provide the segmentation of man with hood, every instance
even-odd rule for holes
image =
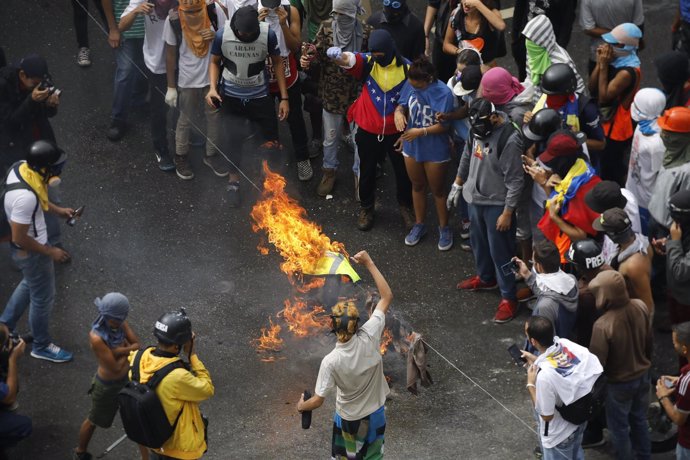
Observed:
[[[58,363],[71,361],[73,357],[71,353],[52,343],[49,331],[50,316],[55,298],[55,281],[54,262],[63,262],[69,259],[69,254],[62,249],[49,244],[44,213],[50,212],[65,220],[74,216],[74,209],[60,207],[50,202],[48,195],[48,181],[58,179],[67,156],[50,141],[35,141],[31,147],[25,161],[15,164],[7,175],[4,202],[5,213],[11,229],[11,251],[12,259],[22,272],[23,278],[10,297],[0,318],[0,323],[4,323],[13,332],[16,328],[18,322],[28,307],[30,310],[29,321],[34,340],[31,353],[32,357]]]
[[[336,346],[321,362],[313,396],[305,401],[303,393],[297,404],[298,412],[310,411],[321,407],[327,396],[336,390],[336,406],[332,434],[332,459],[383,459],[386,422],[384,404],[390,391],[383,372],[383,361],[379,351],[381,338],[386,320],[386,314],[393,299],[393,294],[387,282],[366,251],[361,251],[353,257],[354,261],[366,267],[374,279],[380,298],[373,312],[363,325],[359,326],[359,312],[354,300],[341,300],[332,307],[331,318],[332,329],[337,338]]]
[[[425,36],[422,22],[412,13],[407,5],[407,0],[383,0],[383,10],[372,14],[366,22],[375,29],[380,29],[387,30],[390,34],[394,42],[399,53],[410,60],[414,60],[424,54],[425,50]]]
[[[603,151],[594,157],[593,162],[601,178],[605,180],[613,180],[623,185],[627,176],[627,167],[626,154],[629,152],[634,132],[630,109],[641,80],[640,61],[637,53],[642,35],[640,28],[631,23],[623,23],[601,37],[606,42],[597,48],[597,63],[590,75],[589,84],[590,94],[598,100],[602,121],[602,127],[606,135],[606,145]]]
[[[157,344],[144,350],[132,351],[128,358],[130,366],[129,377],[132,378],[132,368],[138,363],[139,382],[144,384],[152,378],[155,372],[172,363],[179,362],[180,366],[174,369],[160,381],[155,390],[171,426],[174,424],[174,432],[161,448],[149,451],[151,460],[200,459],[207,449],[207,421],[201,413],[199,404],[213,396],[215,391],[210,374],[198,357],[194,345],[195,337],[190,320],[183,308],[179,311],[164,313],[154,324],[153,333],[157,340]],[[187,362],[183,361],[180,355],[183,351],[187,356]]]
[[[607,425],[616,458],[620,460],[627,460],[633,458],[650,458],[651,448],[647,418],[647,410],[649,405],[650,373],[653,335],[651,327],[651,315],[643,301],[629,297],[624,276],[612,269],[600,273],[590,282],[589,287],[595,298],[597,308],[603,310],[603,314],[594,324],[589,350],[598,357],[608,381],[606,408]]]
[[[690,75],[690,62],[686,53],[681,51],[670,51],[660,55],[654,62],[657,73],[657,78],[661,84],[666,98],[666,103],[665,108],[669,109],[676,106],[682,106],[687,107],[690,103],[690,89],[689,85]]]
[[[460,191],[469,205],[470,228],[470,243],[475,259],[476,275],[457,284],[458,289],[473,291],[500,288],[501,298],[493,320],[497,323],[504,323],[513,319],[518,309],[514,273],[504,271],[503,267],[510,262],[515,252],[516,221],[513,215],[518,203],[524,184],[521,155],[525,152],[521,135],[508,120],[507,114],[497,111],[494,105],[486,99],[478,98],[470,105],[469,116],[471,126],[470,137],[465,144],[451,194],[457,196]],[[448,203],[457,202],[449,194]]]
[[[634,134],[631,148],[627,179],[625,187],[635,198],[638,204],[641,224],[641,233],[648,235],[649,222],[650,216],[648,209],[653,188],[663,161],[665,148],[660,135],[661,130],[657,122],[658,117],[662,114],[666,101],[664,93],[655,88],[643,88],[636,94],[631,108],[632,119],[638,123]]]
[[[373,30],[369,37],[369,53],[351,52],[343,52],[341,48],[335,47],[327,49],[327,55],[356,79],[362,82],[362,90],[359,97],[348,109],[348,121],[356,123],[357,128],[355,140],[360,161],[360,177],[359,186],[360,208],[357,225],[359,230],[368,231],[373,227],[375,215],[374,208],[376,187],[375,180],[377,163],[387,155],[393,167],[396,183],[396,196],[400,211],[407,227],[411,228],[414,223],[414,215],[412,211],[412,186],[406,170],[403,157],[396,149],[395,145],[400,135],[394,123],[394,113],[399,101],[401,90],[407,80],[406,74],[410,64],[409,60],[400,55],[390,34],[385,30]]]
[[[517,273],[522,277],[536,298],[533,306],[532,315],[541,316],[548,318],[555,328],[555,335],[563,338],[574,339],[574,332],[578,302],[578,287],[576,278],[571,274],[567,274],[561,270],[560,255],[558,249],[551,241],[545,240],[533,244],[533,267],[531,271],[525,262],[517,257],[513,259],[518,265]]]
[[[267,23],[258,21],[258,11],[252,6],[245,6],[238,9],[231,18],[229,25],[217,31],[211,50],[211,58],[209,66],[209,78],[210,88],[206,96],[207,105],[221,108],[221,122],[229,127],[248,119],[257,124],[265,142],[260,147],[274,155],[282,148],[279,142],[278,119],[283,120],[288,117],[290,109],[284,69],[277,37]],[[240,171],[243,146],[236,129],[226,129],[222,132],[221,150],[228,154],[232,162],[230,166],[229,181],[227,188],[229,206],[235,208],[241,205],[240,187]],[[277,120],[273,98],[269,97],[269,78],[266,66],[266,59],[270,56],[280,92],[280,100]],[[221,60],[223,67],[221,76]]]
[[[576,65],[567,51],[557,43],[556,36],[550,19],[544,15],[537,15],[528,22],[522,31],[525,41],[527,60],[525,84],[534,88],[534,98],[535,102],[541,95],[541,80],[543,75],[552,64],[567,64],[574,72],[577,80],[576,93],[585,94],[587,89],[582,78],[578,73]]]
[[[130,309],[130,305],[127,297],[120,293],[112,292],[107,294],[102,298],[96,298],[94,302],[98,310],[98,315],[93,323],[89,336],[90,346],[95,355],[98,362],[98,369],[93,379],[89,393],[91,397],[91,409],[88,416],[81,425],[79,436],[79,445],[74,451],[73,460],[85,460],[93,458],[86,450],[97,426],[106,429],[110,427],[118,410],[117,396],[128,380],[127,376],[129,369],[128,357],[130,352],[140,349],[139,340],[126,320]],[[146,449],[142,447],[142,459],[148,459]]]
[[[333,4],[332,17],[322,22],[314,42],[316,53],[312,56],[304,52],[300,61],[303,68],[318,81],[319,96],[323,105],[322,115],[324,133],[323,150],[322,178],[317,188],[317,195],[323,197],[331,193],[336,181],[337,168],[339,164],[337,155],[338,149],[338,142],[347,111],[357,97],[360,89],[360,84],[352,75],[342,70],[337,64],[327,56],[327,50],[335,46],[346,52],[364,52],[372,28],[361,21],[358,16],[363,12],[359,0],[336,0]],[[359,181],[358,169],[353,165],[356,195]]]
[[[209,89],[209,77],[208,72],[210,56],[210,45],[215,36],[206,5],[205,0],[188,0],[180,3],[175,15],[169,14],[165,21],[163,36],[165,43],[167,78],[167,92],[164,101],[172,108],[178,107],[180,113],[175,132],[176,147],[174,161],[177,176],[184,181],[194,179],[194,174],[189,157],[190,140],[193,134],[203,134],[198,132],[204,118],[206,122],[206,134],[213,142],[206,142],[206,154],[203,161],[217,176],[224,177],[228,175],[227,163],[218,155],[215,144],[218,138],[218,129],[215,109],[205,104],[204,98]]]
[[[669,237],[665,242],[667,293],[667,301],[671,323],[676,324],[690,320],[690,190],[683,190],[672,195],[669,200],[669,211],[672,222]]]
[[[576,425],[564,419],[559,410],[560,406],[571,404],[590,393],[603,371],[602,366],[596,356],[584,347],[564,338],[555,335],[553,325],[549,319],[543,316],[531,316],[525,324],[525,334],[530,347],[538,352],[538,356],[525,351],[523,355],[528,364],[527,381],[526,386],[538,417],[539,435],[544,460],[579,460],[585,458],[581,444],[586,422]]]
[[[665,147],[662,165],[657,175],[656,182],[649,201],[649,212],[656,223],[665,229],[669,229],[673,223],[668,207],[670,196],[677,191],[690,189],[690,108],[682,107],[675,107],[666,111],[658,120],[658,124],[661,129],[661,138]]]

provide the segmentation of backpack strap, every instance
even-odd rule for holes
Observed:
[[[171,372],[176,369],[181,368],[186,368],[182,360],[178,359],[170,363],[169,363],[160,369],[155,372],[147,382],[146,385],[153,390],[157,387],[164,378]]]
[[[497,145],[497,153],[499,159],[510,137],[514,134],[514,132],[522,133],[520,127],[513,121],[509,121],[511,128],[505,129],[501,132]]]
[[[152,346],[142,350],[138,350],[132,363],[130,367],[131,373],[132,374],[131,381],[139,382],[140,378],[140,361],[142,356],[145,351],[154,347]]]
[[[13,164],[8,171],[5,177],[3,185],[5,186],[1,204],[4,206],[4,199],[7,192],[17,190],[28,190],[33,193],[36,199],[36,203],[33,211],[31,220],[34,231],[34,237],[38,237],[35,221],[35,219],[39,204],[38,196],[31,186],[26,182],[19,172],[19,168],[22,162],[21,161]],[[7,184],[7,180],[11,171],[14,171],[18,179],[18,183]]]

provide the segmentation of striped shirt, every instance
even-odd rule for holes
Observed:
[[[122,33],[122,37],[132,39],[136,38],[140,39],[144,38],[145,31],[144,30],[144,15],[139,15],[135,20],[132,25],[130,29]],[[114,11],[114,17],[119,24],[119,20],[123,12],[129,4],[129,0],[113,0],[112,3]]]
[[[686,365],[681,369],[681,373],[676,385],[676,409],[680,412],[686,414],[690,413],[690,365]],[[678,444],[687,449],[690,448],[690,418],[683,425],[678,426]]]

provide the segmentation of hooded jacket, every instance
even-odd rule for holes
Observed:
[[[527,278],[526,283],[532,291],[537,297],[533,310],[533,315],[543,316],[549,319],[554,326],[555,334],[560,337],[570,339],[574,339],[574,331],[578,306],[578,287],[576,278],[572,275],[561,272],[559,275],[561,279],[569,277],[573,287],[565,294],[550,289],[548,280],[542,283],[537,283],[537,275],[533,273]]]
[[[668,203],[671,196],[675,193],[682,190],[690,189],[690,161],[680,165],[671,167],[662,166],[658,173],[649,202],[648,209],[655,221],[667,229],[671,226],[672,222],[668,208]],[[665,156],[665,160],[668,155],[668,151]]]
[[[605,309],[604,313],[594,324],[589,350],[599,358],[609,382],[616,383],[631,381],[645,374],[651,366],[652,343],[651,316],[643,301],[636,299],[630,299],[623,275],[613,270],[600,272],[589,284],[589,288],[595,299],[597,309]]]
[[[166,376],[156,388],[156,393],[160,400],[170,423],[174,423],[179,413],[179,419],[173,435],[161,448],[154,451],[163,455],[185,460],[200,458],[206,450],[205,429],[198,403],[214,396],[214,388],[209,373],[197,356],[193,354],[190,359],[190,371],[182,368],[176,369]],[[157,356],[152,353],[153,349],[147,349],[142,355],[140,363],[140,383],[146,383],[156,371],[179,358],[178,356],[169,357]],[[138,352],[134,351],[129,354],[130,366]]]

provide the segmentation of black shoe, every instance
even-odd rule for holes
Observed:
[[[166,172],[174,171],[176,169],[173,160],[167,151],[156,151],[155,154],[159,169]]]
[[[232,181],[234,182],[229,182],[226,188],[227,193],[228,205],[233,208],[237,208],[240,207],[241,203],[240,187],[240,183],[236,181]]]
[[[116,120],[112,120],[111,124],[107,131],[106,137],[111,141],[115,142],[120,140],[125,135],[126,126],[124,122]]]
[[[368,231],[373,227],[374,223],[374,208],[373,207],[369,208],[361,208],[359,212],[357,226],[359,230],[364,231]]]

